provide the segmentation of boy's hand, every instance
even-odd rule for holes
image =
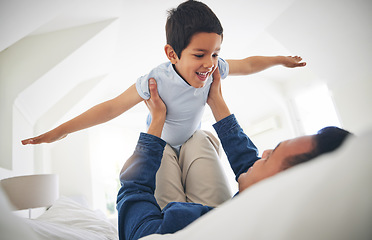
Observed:
[[[288,57],[283,56],[282,63],[285,67],[293,68],[296,67],[301,67],[306,66],[306,62],[301,62],[302,60],[303,59],[299,56],[286,56]]]
[[[152,120],[148,130],[147,133],[150,134],[160,137],[164,124],[166,116],[166,106],[158,94],[156,80],[151,78],[150,80],[149,78],[149,83],[150,99],[146,100],[145,102],[151,114],[152,118]]]
[[[56,133],[57,129],[55,129],[53,130],[48,132],[33,138],[26,139],[21,141],[23,145],[32,144],[51,143],[62,139],[66,137],[68,135],[66,134],[61,135],[57,134]]]

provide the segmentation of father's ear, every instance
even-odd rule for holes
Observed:
[[[167,44],[164,48],[167,58],[171,61],[172,64],[176,64],[179,60],[179,59],[176,53],[172,47],[171,45]]]

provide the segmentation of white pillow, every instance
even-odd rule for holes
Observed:
[[[92,210],[82,206],[76,202],[66,197],[61,197],[54,203],[52,207],[39,217],[36,219],[32,219],[28,220],[28,223],[37,234],[40,239],[96,239],[118,239],[118,234],[117,230],[107,219],[101,212]]]
[[[299,165],[261,182],[251,187],[235,198],[197,220],[184,229],[174,234],[162,235],[153,235],[143,238],[144,240],[163,239],[187,240],[192,239],[252,239],[257,240],[264,239],[271,240],[314,239],[321,240],[335,239],[340,240],[345,239],[371,240],[372,236],[372,159],[371,151],[372,141],[372,131],[363,136],[349,139],[342,148],[332,153],[324,155],[307,163]]]

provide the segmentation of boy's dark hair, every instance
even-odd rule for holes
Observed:
[[[172,9],[168,11],[168,16],[165,29],[166,29],[166,37],[167,43],[172,47],[179,58],[181,58],[181,52],[188,46],[193,35],[200,32],[215,33],[222,36],[223,32],[222,26],[218,18],[208,6],[203,3],[196,1],[190,0],[181,4],[176,8]]]
[[[336,127],[332,126],[330,127],[326,127],[320,130],[314,135],[313,142],[314,147],[313,150],[307,153],[301,154],[294,156],[288,158],[283,161],[282,170],[284,170],[293,166],[310,160],[325,153],[331,152],[338,148],[351,133],[343,129]]]

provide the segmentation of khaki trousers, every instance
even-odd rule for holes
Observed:
[[[191,202],[216,207],[227,200],[231,199],[231,192],[226,180],[223,170],[219,161],[220,144],[217,138],[211,133],[207,131],[197,130],[189,140],[182,145],[178,156],[171,146],[167,144],[164,150],[162,161],[156,176],[156,183],[155,196],[159,205],[162,209],[170,202]]]

